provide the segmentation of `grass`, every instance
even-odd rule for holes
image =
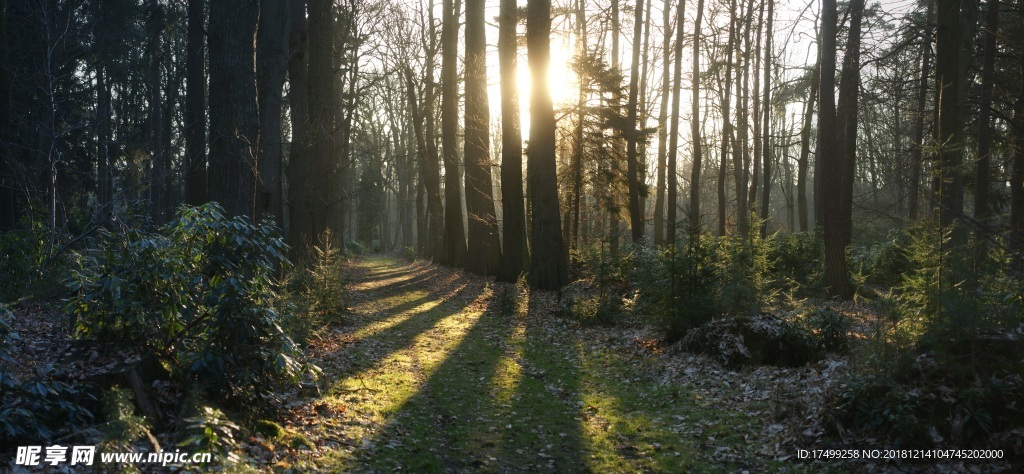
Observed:
[[[757,443],[750,436],[760,428],[741,411],[702,398],[692,387],[664,378],[639,355],[623,349],[625,342],[609,328],[579,328],[550,312],[553,294],[529,295],[529,311],[517,315],[495,295],[513,288],[447,270],[378,257],[360,260],[367,277],[358,279],[352,290],[364,300],[355,305],[349,322],[332,334],[343,342],[325,345],[331,349],[318,354],[329,384],[323,395],[306,401],[295,411],[305,413],[290,429],[306,431],[318,451],[295,456],[291,467],[339,472],[463,472],[467,471],[622,472],[735,472],[743,470],[802,470],[801,466],[756,456]]]

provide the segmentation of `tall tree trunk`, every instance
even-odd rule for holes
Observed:
[[[1018,92],[1014,107],[1013,122],[1016,126],[1014,138],[1014,146],[1012,156],[1012,165],[1010,181],[1010,226],[1012,239],[1011,246],[1019,253],[1024,252],[1024,82],[1021,82],[1018,88]],[[1024,78],[1024,51],[1019,57],[1018,74]],[[1019,272],[1024,272],[1024,263],[1019,260],[1015,270]]]
[[[910,186],[908,202],[908,217],[912,222],[918,218],[921,172],[923,164],[923,158],[925,118],[925,109],[927,104],[928,90],[928,79],[931,68],[931,45],[933,41],[932,26],[934,11],[934,0],[928,0],[925,25],[922,33],[923,37],[921,52],[921,63],[919,80],[915,122],[913,136],[913,146],[911,155]]]
[[[576,249],[580,235],[580,229],[583,195],[583,174],[584,170],[583,159],[584,135],[586,115],[586,103],[588,83],[586,75],[580,74],[579,79],[579,85],[576,109],[577,116],[572,158],[570,165],[573,179],[571,205],[572,210],[571,237],[569,244],[572,249]],[[585,5],[584,0],[578,0],[576,6],[577,54],[581,58],[585,58],[588,54],[586,20]],[[502,61],[503,65],[507,61]]]
[[[999,11],[999,0],[989,0],[987,6],[985,39],[979,113],[978,118],[978,126],[977,149],[978,157],[975,169],[975,192],[974,217],[983,224],[977,230],[979,237],[983,237],[989,233],[988,222],[991,212],[990,208],[991,164],[991,107],[993,95],[995,56],[997,52],[997,42]]]
[[[637,151],[639,134],[637,128],[638,119],[637,115],[639,88],[639,69],[642,35],[644,4],[644,0],[638,0],[635,9],[635,15],[632,50],[629,97],[628,99],[626,129],[627,147],[627,174],[628,206],[630,219],[632,243],[638,243],[644,236],[644,219],[641,212],[639,190],[639,178],[637,158]]]
[[[459,181],[459,162],[457,152],[458,88],[457,66],[458,46],[459,12],[461,8],[461,0],[444,0],[441,37],[442,65],[441,77],[442,91],[441,117],[443,158],[445,171],[445,206],[444,251],[443,264],[460,268],[464,263],[467,251],[463,221],[461,188]]]
[[[187,204],[198,205],[207,202],[206,141],[206,55],[203,24],[205,11],[205,0],[188,0],[186,82],[184,121],[185,155],[186,170],[185,179],[185,200]]]
[[[527,169],[532,212],[530,235],[532,263],[530,273],[530,283],[532,287],[548,290],[558,290],[568,283],[568,256],[562,239],[557,188],[555,149],[555,123],[553,106],[548,81],[550,57],[550,0],[529,0],[527,8],[527,36],[528,58],[531,74],[531,84],[530,131]]]
[[[753,54],[753,69],[752,73],[753,83],[751,96],[752,100],[753,129],[752,159],[745,160],[745,165],[751,169],[747,206],[750,214],[756,217],[758,212],[757,197],[760,184],[761,164],[761,113],[762,109],[761,100],[760,76],[762,55],[762,30],[764,23],[764,10],[765,2],[760,2],[758,10],[758,21],[754,36],[756,40],[753,50],[749,55]]]
[[[732,135],[732,125],[730,121],[732,74],[733,59],[735,55],[734,46],[735,41],[736,25],[738,18],[736,7],[737,0],[730,0],[730,10],[729,35],[726,49],[725,84],[720,108],[722,116],[722,140],[718,179],[718,236],[724,236],[727,231],[727,197],[726,192],[729,145]]]
[[[161,91],[162,42],[161,38],[165,20],[163,9],[155,0],[151,0],[148,8],[147,29],[147,62],[146,72],[148,121],[150,163],[148,176],[150,195],[151,216],[155,222],[162,223],[167,216],[168,203],[166,197],[170,175],[169,159],[164,148]]]
[[[936,91],[938,114],[934,138],[939,147],[935,169],[937,184],[939,224],[944,229],[952,225],[963,212],[963,187],[959,169],[962,162],[961,150],[960,101],[960,4],[960,0],[937,0]],[[954,240],[961,240],[955,235]]]
[[[820,105],[819,110],[818,145],[821,160],[822,182],[823,223],[825,256],[825,276],[829,294],[834,297],[849,298],[852,294],[841,231],[842,217],[840,188],[842,183],[843,166],[837,145],[837,135],[835,95],[836,47],[837,27],[837,9],[835,0],[822,0],[822,25],[820,46],[820,60],[821,66],[819,88]]]
[[[13,173],[13,155],[8,146],[0,146],[0,232],[15,229],[16,221],[14,184]],[[11,139],[11,95],[12,91],[11,74],[7,67],[0,67],[0,143],[9,143]],[[6,65],[9,60],[8,38],[6,24],[6,1],[0,3],[0,64]],[[103,173],[102,154],[99,160],[101,160],[99,181],[102,205]]]
[[[818,71],[820,67],[819,60],[816,58],[816,63],[809,79],[809,92],[801,132],[801,148],[798,164],[797,191],[797,201],[799,226],[800,232],[809,232],[809,214],[807,192],[808,171],[809,161],[811,131],[813,120],[813,115],[818,92]]]
[[[860,85],[860,57],[861,27],[865,3],[864,0],[851,0],[849,7],[849,21],[848,36],[839,86],[839,94],[837,108],[837,139],[839,159],[841,164],[839,215],[839,228],[841,244],[845,248],[851,244],[852,236],[852,201],[856,170],[858,96]]]
[[[738,75],[737,80],[738,95],[737,108],[737,130],[736,145],[733,153],[734,159],[734,179],[736,188],[737,214],[737,232],[745,237],[749,232],[748,181],[748,167],[750,160],[749,137],[749,118],[750,112],[748,108],[750,71],[750,56],[741,52],[739,55],[742,59],[742,68],[737,68]],[[750,38],[753,10],[753,0],[749,0],[745,10],[744,29],[742,47],[743,51],[750,51]]]
[[[762,158],[763,188],[761,198],[761,216],[760,234],[762,238],[767,237],[767,227],[770,216],[769,212],[770,208],[771,174],[771,105],[771,90],[770,75],[772,59],[774,0],[768,0],[767,20],[764,53],[762,116],[761,124],[763,129],[761,136],[762,142],[761,150]]]
[[[486,48],[484,6],[485,0],[466,0],[465,67],[465,181],[468,222],[468,246],[465,267],[470,272],[488,276],[496,276],[501,262],[501,252],[493,196],[489,135],[490,116],[487,92],[486,63]]]
[[[510,282],[515,280],[528,270],[529,261],[522,168],[522,140],[520,124],[519,93],[517,81],[517,34],[518,14],[516,0],[502,0],[500,6],[498,48],[501,82],[501,140],[502,146],[501,179],[503,234],[502,262],[497,280]],[[574,196],[578,196],[579,188],[575,187]]]
[[[678,205],[677,198],[678,187],[677,180],[677,162],[679,131],[682,64],[682,48],[684,40],[684,23],[685,0],[680,0],[677,11],[677,32],[673,63],[674,70],[672,108],[667,169],[668,178],[667,201],[668,210],[667,215],[667,230],[666,243],[673,246],[676,240],[677,209]]]
[[[336,62],[340,54],[335,48],[338,34],[337,13],[332,0],[309,0],[308,4],[307,81],[308,129],[310,173],[306,182],[310,183],[310,228],[305,240],[312,242],[317,241],[327,230],[336,245],[344,240],[344,198],[348,175],[339,144],[344,140],[339,121],[340,112],[338,74]]]
[[[411,69],[407,67],[405,71],[406,85],[411,115],[413,114],[415,131],[420,161],[420,176],[426,196],[428,218],[427,223],[428,241],[428,256],[439,262],[443,254],[443,235],[441,231],[443,227],[443,207],[440,194],[440,173],[438,159],[436,154],[432,155],[430,147],[424,134],[424,115],[432,113],[431,100],[425,100],[424,106],[420,107],[417,103],[415,86]]]
[[[704,0],[698,0],[696,17],[694,26],[693,43],[691,118],[691,130],[693,153],[693,160],[691,172],[689,218],[691,240],[699,234],[701,225],[700,196],[701,171],[702,163],[702,139],[700,135],[699,113],[700,85],[700,34],[702,26],[704,7]]]
[[[670,9],[671,0],[665,0],[663,11],[663,54],[664,58],[662,72],[661,102],[660,107],[658,135],[658,160],[656,173],[656,194],[653,221],[654,241],[655,245],[661,245],[664,241],[665,190],[668,130],[668,107],[670,94],[671,38],[673,33],[670,18],[671,7]]]
[[[257,214],[272,219],[278,226],[283,226],[282,137],[281,113],[282,109],[283,85],[288,71],[289,51],[288,38],[290,30],[289,11],[291,1],[283,0],[274,2],[260,1],[260,17],[257,34],[256,64],[259,119],[259,190]]]
[[[255,36],[260,4],[255,0],[236,1],[212,0],[210,8],[209,34],[210,70],[210,138],[209,194],[212,200],[220,202],[229,215],[254,216],[255,157],[253,146],[257,141],[258,125],[255,74]]]
[[[291,140],[287,173],[288,183],[288,200],[289,240],[293,257],[300,260],[305,258],[309,246],[315,242],[318,232],[314,227],[313,212],[315,208],[313,183],[315,172],[310,141],[311,137],[309,112],[308,51],[306,8],[306,0],[292,0],[290,11],[289,52],[288,69],[289,91],[288,98],[291,115]]]
[[[609,242],[609,253],[614,259],[618,254],[620,239],[620,208],[619,181],[623,174],[621,168],[621,160],[626,155],[622,138],[613,134],[610,138],[612,150],[610,164],[610,170],[605,188],[608,206],[609,226],[608,238]],[[620,47],[620,41],[621,33],[619,17],[620,13],[619,0],[611,0],[610,34],[612,43],[611,66],[614,71],[621,72]],[[610,105],[617,115],[621,113],[622,96],[617,87],[611,94]],[[628,133],[624,129],[622,133]]]
[[[111,108],[111,96],[110,85],[106,80],[106,67],[101,65],[97,69],[96,74],[97,80],[96,84],[97,92],[97,115],[96,119],[97,131],[97,198],[101,208],[101,219],[103,223],[107,223],[112,210],[113,186],[110,157],[111,128],[110,124]]]

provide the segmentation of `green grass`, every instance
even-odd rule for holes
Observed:
[[[601,343],[596,331],[617,331],[611,328],[581,329],[544,311],[545,305],[531,300],[527,315],[508,314],[508,304],[493,296],[509,287],[493,288],[480,278],[444,279],[432,269],[414,271],[404,262],[377,257],[361,260],[370,274],[364,281],[365,302],[355,306],[352,320],[344,329],[351,341],[331,356],[338,362],[323,365],[329,386],[322,398],[310,401],[323,415],[309,430],[322,455],[295,460],[298,468],[342,472],[463,472],[467,471],[616,472],[714,472],[804,470],[808,467],[757,457],[757,421],[725,405],[704,399],[688,386],[661,380],[642,358]]]

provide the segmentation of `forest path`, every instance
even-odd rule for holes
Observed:
[[[735,471],[778,466],[769,460],[756,461],[749,433],[757,431],[754,421],[712,399],[677,375],[693,372],[680,364],[668,371],[660,355],[651,353],[650,335],[639,328],[581,328],[574,321],[555,315],[556,294],[533,291],[421,262],[411,263],[379,255],[358,258],[350,270],[350,313],[340,325],[310,344],[311,355],[324,370],[322,396],[291,404],[291,430],[300,430],[317,449],[296,454],[297,467],[358,472],[540,472]]]

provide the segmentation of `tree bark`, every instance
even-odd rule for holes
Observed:
[[[522,169],[522,140],[520,124],[519,93],[517,81],[517,35],[518,13],[516,0],[502,0],[500,6],[498,48],[501,82],[501,141],[502,145],[501,178],[503,233],[503,242],[501,267],[497,277],[499,281],[512,282],[528,270],[529,260]],[[574,192],[579,193],[578,187]]]
[[[234,1],[212,0],[210,8],[209,35],[210,69],[210,147],[209,192],[211,199],[220,203],[228,214],[253,217],[254,211],[255,157],[254,148],[258,131],[258,113],[256,99],[255,66],[255,35],[260,4],[255,0]]]
[[[658,136],[658,160],[656,174],[656,191],[653,223],[654,241],[655,245],[661,245],[664,241],[665,192],[668,129],[668,106],[671,93],[670,88],[671,46],[672,28],[670,20],[671,0],[665,0],[663,11],[663,59],[661,97]]]
[[[487,94],[485,25],[484,18],[484,0],[466,0],[465,67],[465,181],[468,222],[468,245],[465,267],[470,272],[486,276],[496,276],[501,262],[501,252],[493,196],[489,140],[490,113]]]
[[[205,8],[205,0],[188,0],[186,79],[184,122],[186,173],[185,178],[185,199],[187,204],[198,205],[207,201],[206,127],[206,55],[203,24]]]
[[[824,208],[822,213],[823,221],[825,256],[825,277],[829,295],[845,299],[852,296],[852,288],[849,281],[849,276],[841,232],[842,218],[840,187],[842,183],[843,164],[837,146],[837,136],[835,92],[837,9],[835,0],[822,0],[822,26],[820,48],[821,74],[819,84],[820,107],[819,112],[818,142],[821,164],[823,194],[821,198]]]
[[[702,26],[704,7],[704,0],[698,0],[697,12],[694,26],[693,43],[691,118],[691,130],[693,153],[693,160],[691,172],[689,218],[691,239],[695,238],[700,232],[701,222],[700,199],[700,192],[702,157],[702,139],[700,135],[699,112],[700,86],[699,74],[700,54],[700,34]]]
[[[936,85],[936,95],[938,107],[938,118],[935,127],[935,142],[939,147],[935,169],[937,184],[939,224],[944,229],[951,226],[963,211],[963,188],[959,168],[962,162],[961,150],[960,101],[959,93],[960,83],[960,0],[937,0]],[[960,240],[955,234],[954,240]]]
[[[767,238],[767,228],[769,219],[771,182],[772,171],[771,166],[771,93],[770,75],[772,59],[774,0],[767,0],[767,20],[764,53],[762,116],[761,125],[763,130],[761,134],[762,144],[761,148],[762,158],[763,187],[761,198],[761,216],[760,234],[762,238]]]
[[[283,87],[288,69],[289,53],[288,37],[290,29],[289,13],[290,1],[260,1],[260,17],[257,34],[256,64],[259,119],[259,190],[257,214],[271,219],[279,226],[283,226],[282,135],[281,115],[282,109]]]
[[[995,57],[997,52],[997,43],[999,12],[999,0],[989,0],[987,8],[985,42],[983,57],[983,68],[981,80],[980,106],[978,119],[977,152],[978,156],[975,169],[975,192],[974,217],[982,223],[977,230],[979,237],[985,237],[989,232],[988,226],[991,213],[990,205],[991,167],[991,144],[992,140],[991,125],[991,107],[993,98]]]
[[[670,245],[675,244],[676,237],[677,211],[678,204],[677,199],[678,186],[677,181],[677,162],[679,130],[682,65],[682,47],[684,40],[684,22],[685,0],[680,0],[677,11],[677,30],[676,43],[674,49],[674,69],[672,109],[667,168],[668,179],[667,200],[667,229],[666,242]]]
[[[633,38],[629,94],[627,110],[626,132],[627,144],[627,176],[628,204],[630,220],[632,242],[637,243],[643,239],[644,233],[644,219],[641,212],[639,190],[639,178],[637,158],[638,136],[637,124],[638,120],[637,114],[639,89],[639,67],[642,36],[644,0],[638,0],[635,9],[635,16]]]
[[[911,155],[910,186],[908,202],[908,218],[912,221],[916,220],[918,216],[921,178],[921,170],[923,163],[923,157],[925,117],[925,109],[927,104],[929,71],[931,70],[931,45],[933,40],[931,27],[934,13],[933,1],[928,1],[925,25],[922,33],[923,37],[921,57],[921,64],[919,80],[915,123],[913,135],[914,142]]]
[[[720,106],[722,117],[722,140],[718,179],[718,236],[726,236],[727,228],[727,197],[726,192],[729,145],[732,135],[732,125],[730,121],[732,74],[733,59],[735,54],[734,48],[736,23],[738,19],[736,8],[737,0],[730,0],[730,8],[729,35],[726,50],[725,81],[724,92]]]
[[[558,290],[568,283],[568,256],[562,239],[557,188],[555,149],[555,121],[552,101],[547,81],[550,58],[550,0],[529,0],[527,10],[527,45],[532,87],[530,113],[531,120],[528,156],[528,176],[532,213],[530,233],[531,257],[530,283],[532,287],[547,290]]]
[[[849,21],[848,36],[841,75],[836,116],[837,124],[837,142],[841,174],[839,182],[840,199],[838,210],[840,242],[844,248],[851,244],[852,236],[852,201],[856,170],[858,97],[860,85],[860,56],[861,28],[865,2],[861,0],[851,0],[849,7]]]
[[[459,164],[457,149],[458,93],[457,63],[458,49],[457,45],[459,24],[458,20],[461,0],[444,0],[441,39],[442,61],[441,81],[442,87],[441,122],[442,132],[442,145],[445,174],[445,214],[443,263],[449,266],[460,267],[464,264],[467,250],[463,222],[461,187],[459,181]]]

